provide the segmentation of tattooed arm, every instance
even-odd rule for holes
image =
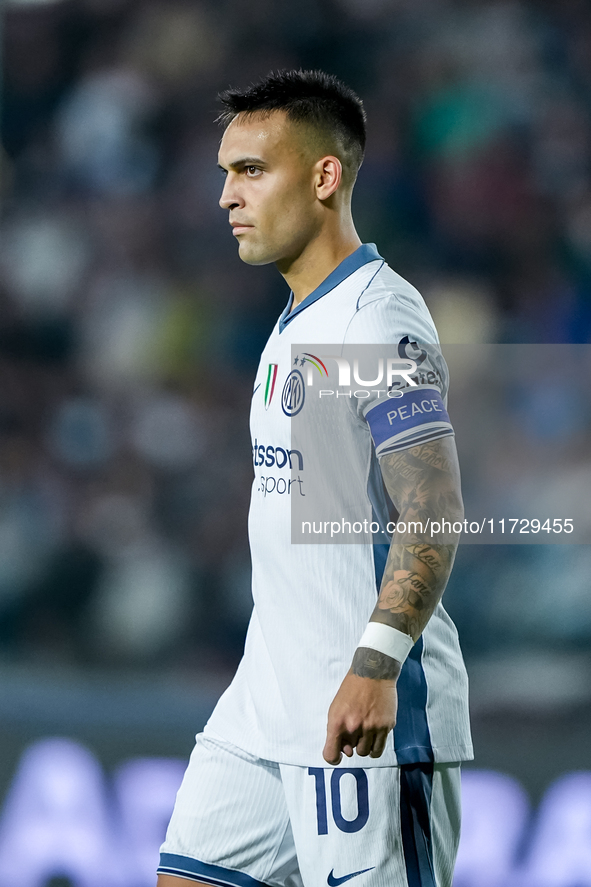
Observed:
[[[378,601],[370,620],[393,627],[417,640],[441,598],[451,571],[459,536],[450,532],[431,535],[431,521],[452,523],[463,519],[459,472],[454,437],[447,437],[381,457],[380,465],[386,487],[399,513],[398,523],[404,522],[408,531],[396,533],[392,540]],[[329,710],[327,742],[323,754],[328,763],[335,764],[341,760],[341,751],[350,756],[356,746],[358,754],[378,757],[382,754],[388,734],[394,725],[396,714],[396,683],[402,663],[374,649],[358,647],[351,668]]]
[[[381,587],[378,603],[370,621],[384,623],[418,639],[443,594],[454,560],[459,534],[443,533],[434,536],[430,535],[431,522],[446,520],[452,524],[463,519],[459,472],[454,437],[447,437],[382,457],[380,464],[386,487],[400,514],[399,520],[414,528],[414,532],[396,533],[393,537]],[[353,661],[353,672],[361,677],[397,677],[398,663],[383,654],[364,648],[358,648]]]

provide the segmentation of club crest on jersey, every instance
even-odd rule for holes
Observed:
[[[301,410],[304,404],[305,394],[304,380],[302,374],[299,370],[292,370],[287,378],[283,389],[281,401],[283,412],[289,417],[297,415]]]
[[[268,409],[272,400],[275,388],[278,368],[278,364],[269,363],[264,397],[265,409]]]

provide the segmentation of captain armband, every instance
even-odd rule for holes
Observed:
[[[419,386],[398,392],[390,391],[388,397],[368,406],[364,414],[372,435],[378,457],[395,451],[453,434],[453,428],[439,390],[436,386]]]

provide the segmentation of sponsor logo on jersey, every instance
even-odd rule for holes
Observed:
[[[256,438],[252,447],[253,455],[253,463],[256,469],[261,467],[285,469],[291,472],[291,478],[279,477],[271,475],[262,475],[255,471],[258,485],[256,489],[265,497],[272,493],[285,494],[292,494],[292,485],[294,493],[305,496],[303,488],[303,480],[300,476],[294,477],[294,471],[302,472],[304,468],[304,460],[301,450],[278,446],[260,444]]]
[[[252,448],[253,456],[253,463],[256,468],[264,465],[268,467],[276,466],[279,468],[287,467],[290,469],[296,468],[301,471],[304,467],[304,462],[302,452],[296,449],[288,449],[279,446],[260,444],[256,438]]]
[[[423,363],[427,357],[427,352],[418,345],[416,341],[410,341],[409,336],[407,335],[401,339],[398,345],[398,353],[401,358],[415,361],[417,367]],[[418,354],[408,354],[409,347],[412,350],[420,352]]]
[[[428,352],[415,341],[411,341],[407,335],[400,340],[398,347],[398,353],[401,358],[415,362],[417,371],[411,378],[416,385],[437,385],[443,389],[444,385],[444,380],[440,371],[436,366],[432,366],[430,370],[418,369],[428,357]],[[403,384],[399,381],[395,382],[389,387],[389,391],[395,389],[400,390],[408,387],[408,380]]]
[[[341,877],[334,877],[334,869],[329,873],[327,880],[327,884],[331,887],[338,887],[348,881],[366,872],[373,870],[376,867],[373,867],[351,873]]]
[[[283,389],[281,403],[283,411],[288,417],[292,417],[298,414],[303,407],[305,399],[305,392],[304,381],[301,371],[293,369],[288,376]]]
[[[268,409],[271,403],[275,389],[278,368],[277,364],[270,363],[268,366],[268,370],[265,391],[265,396],[264,401],[265,405],[265,409]]]

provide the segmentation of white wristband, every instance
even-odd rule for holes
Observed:
[[[381,623],[369,622],[367,627],[357,647],[365,647],[374,649],[402,663],[405,661],[415,642],[412,637],[390,626]]]

